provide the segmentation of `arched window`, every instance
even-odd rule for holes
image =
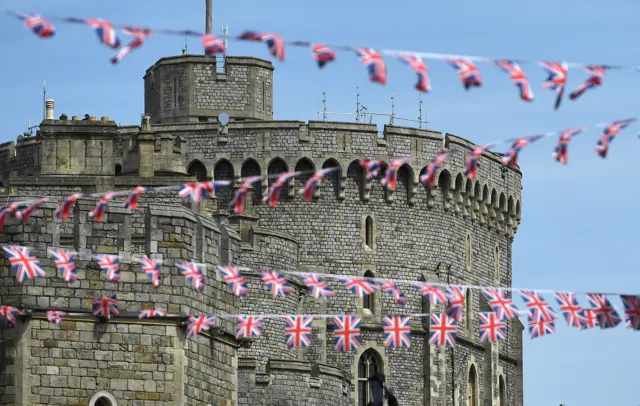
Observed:
[[[120,176],[122,172],[122,166],[119,164],[115,164],[115,176]]]
[[[467,390],[467,406],[477,406],[477,376],[476,371],[474,366],[472,365],[469,372]]]
[[[465,325],[468,330],[471,330],[472,320],[472,296],[471,289],[467,288],[465,300]]]
[[[506,393],[506,389],[504,380],[502,376],[500,376],[499,379],[499,391],[498,406],[506,406],[507,404]]]
[[[105,397],[100,397],[95,403],[94,405],[97,406],[112,406],[110,400]]]
[[[497,285],[500,285],[501,282],[500,277],[500,251],[498,246],[496,246],[494,252],[494,280]]]
[[[467,233],[466,237],[465,246],[465,261],[466,269],[469,270],[471,269],[471,257],[472,253],[471,246],[471,237],[470,233]]]
[[[363,310],[366,312],[370,312],[371,314],[375,313],[375,292],[370,294],[363,297]],[[364,277],[367,278],[374,278],[375,276],[373,272],[369,270],[364,273]]]
[[[373,227],[373,220],[371,216],[367,216],[365,220],[365,243],[368,248],[373,249],[373,236],[374,232]]]
[[[100,391],[92,396],[92,397],[89,401],[89,406],[117,406],[117,402],[113,395],[109,393],[104,391]]]
[[[375,350],[369,349],[362,354],[359,360],[358,367],[358,406],[366,406],[373,400],[371,395],[369,381],[367,380],[377,372],[382,372],[383,368],[382,361],[379,355]]]

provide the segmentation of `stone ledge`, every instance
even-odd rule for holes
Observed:
[[[277,359],[270,359],[267,364],[267,371],[276,370],[286,370],[302,372],[306,372],[310,373],[312,369],[310,362],[302,361],[285,360]]]
[[[282,231],[278,231],[271,229],[257,226],[253,226],[251,229],[254,234],[271,236],[281,238],[289,241],[297,245],[299,245],[298,241],[290,234]]]

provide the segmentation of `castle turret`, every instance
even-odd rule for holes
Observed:
[[[224,62],[224,67],[220,67],[221,59],[212,56],[190,55],[162,58],[148,69],[144,77],[145,85],[145,113],[150,116],[152,124],[187,123],[215,123],[220,112],[227,112],[233,121],[248,120],[271,120],[273,116],[273,66],[270,62],[250,57],[227,57]]]

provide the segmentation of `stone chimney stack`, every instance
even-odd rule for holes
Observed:
[[[54,100],[52,99],[47,99],[45,102],[45,119],[48,120],[54,120]]]

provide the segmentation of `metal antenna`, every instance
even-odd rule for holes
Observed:
[[[419,127],[421,130],[422,126],[422,103],[423,105],[422,96],[420,92],[419,95],[419,114],[418,119]]]
[[[360,96],[359,91],[359,87],[356,88],[357,92],[357,96],[356,100],[357,104],[356,109],[356,122],[359,122],[360,114],[360,103],[359,98]]]
[[[187,37],[185,35],[185,39],[184,44],[182,50],[182,55],[186,55],[188,51]]]
[[[323,91],[323,97],[322,101],[323,107],[323,121],[327,121],[327,104],[326,95],[326,91]]]
[[[221,31],[223,43],[225,47],[225,51],[224,55],[226,56],[226,50],[228,43],[228,26],[221,26]]]
[[[389,124],[392,125],[394,124],[395,110],[395,99],[393,95],[391,98],[391,104],[392,106],[391,111],[390,120]],[[395,93],[395,90],[394,91]]]
[[[212,32],[212,0],[205,0],[205,33],[207,34],[211,34]]]
[[[46,117],[46,79],[47,78],[43,79],[43,121]]]

